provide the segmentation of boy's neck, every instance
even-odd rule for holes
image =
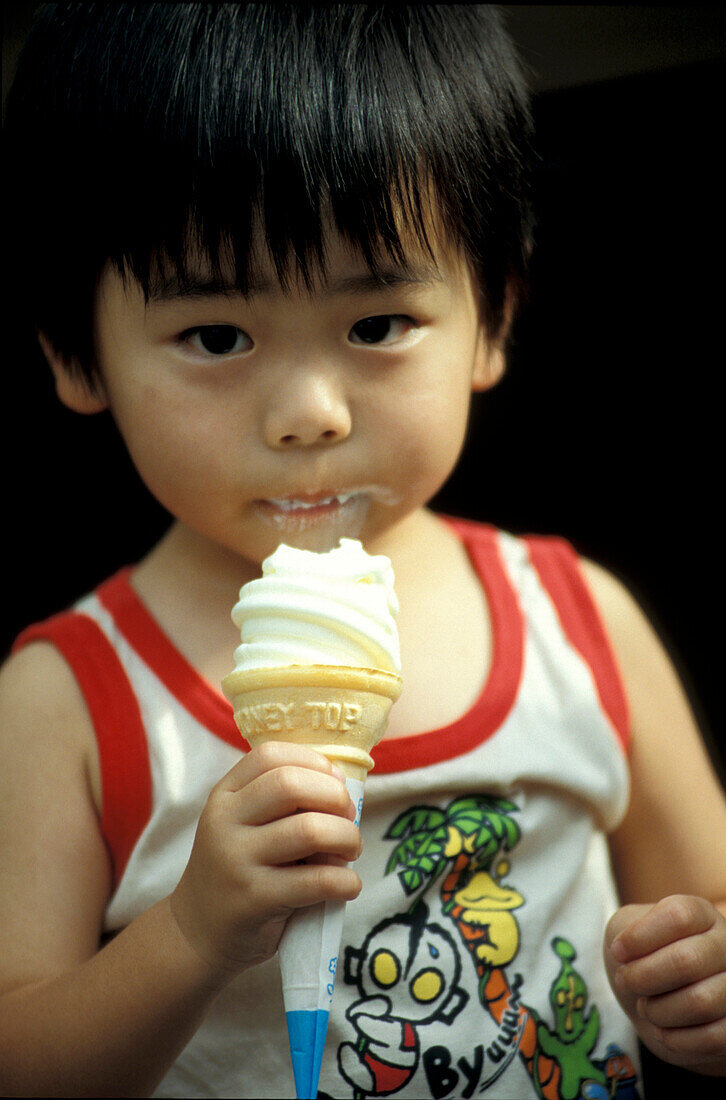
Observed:
[[[260,575],[260,567],[220,545],[202,536],[181,522],[175,521],[166,533],[140,563],[135,573],[135,580],[145,587],[149,585],[164,587],[165,580],[172,584],[183,584],[186,589],[193,587],[210,598],[215,592],[235,595],[242,585]]]
[[[135,581],[141,588],[183,584],[186,590],[190,585],[207,598],[213,598],[215,593],[226,599],[231,591],[234,598],[242,585],[261,575],[261,565],[243,557],[203,536],[176,520],[161,539],[141,561],[135,573]],[[385,554],[404,573],[411,567],[420,570],[427,540],[440,534],[441,522],[426,509],[421,508],[403,518],[378,537],[365,542],[365,549],[372,554]]]
[[[368,552],[390,556],[396,576],[396,591],[401,605],[399,628],[404,665],[404,692],[394,711],[388,735],[401,736],[446,724],[463,714],[482,688],[491,649],[486,601],[460,541],[444,522],[424,508],[406,516],[380,538],[365,541]],[[180,524],[175,524],[136,569],[132,582],[135,590],[174,645],[217,691],[223,676],[230,671],[233,654],[239,642],[239,631],[230,618],[241,585],[258,576],[261,568],[206,540]],[[433,710],[429,685],[442,676],[447,685]],[[437,631],[430,635],[430,622],[437,622]]]
[[[197,533],[182,523],[174,522],[168,531],[137,567],[132,578],[133,587],[154,618],[193,664],[200,668],[209,660],[227,663],[239,640],[239,631],[231,622],[231,611],[242,585],[260,576],[261,567]],[[449,565],[445,545],[457,541],[442,522],[424,508],[402,518],[378,539],[366,540],[365,547],[369,553],[386,555],[392,560],[398,593],[405,592],[414,603],[422,600],[421,586],[440,582]]]

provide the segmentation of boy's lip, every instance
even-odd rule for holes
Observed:
[[[317,492],[301,492],[278,498],[267,498],[256,500],[256,505],[266,516],[280,520],[314,519],[332,515],[344,508],[351,500],[362,497],[361,490],[349,490],[343,491],[324,490]]]
[[[312,521],[346,514],[357,506],[374,499],[393,503],[393,494],[388,490],[378,486],[363,486],[350,489],[342,490],[328,489],[296,492],[280,497],[261,498],[254,502],[262,516],[275,521],[278,525],[285,522]]]
[[[293,510],[298,507],[305,509],[327,504],[336,501],[343,503],[358,492],[356,490],[346,491],[324,490],[317,492],[309,492],[293,493],[287,496],[279,498],[264,498],[261,503],[269,504],[285,510]]]

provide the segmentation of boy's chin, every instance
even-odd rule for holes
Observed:
[[[359,538],[359,535],[346,533],[338,534],[318,529],[298,533],[284,537],[280,540],[293,548],[323,553],[335,548],[339,545],[340,537]]]

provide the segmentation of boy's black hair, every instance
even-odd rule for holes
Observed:
[[[28,320],[46,334],[58,352],[93,378],[92,304],[95,285],[108,260],[140,281],[146,293],[161,277],[183,283],[189,276],[189,247],[197,244],[218,275],[229,248],[242,292],[251,274],[251,239],[257,218],[284,286],[292,272],[308,281],[323,260],[323,229],[328,211],[344,236],[359,246],[373,272],[382,256],[401,259],[407,233],[426,246],[431,227],[425,200],[432,195],[447,240],[464,251],[478,279],[484,318],[493,335],[503,330],[507,292],[514,301],[524,287],[531,229],[528,184],[530,121],[527,94],[519,63],[496,8],[490,5],[128,3],[45,4],[26,42],[7,103],[6,144],[10,191],[12,276],[31,305]]]

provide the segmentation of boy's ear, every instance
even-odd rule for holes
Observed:
[[[38,341],[54,376],[57,396],[66,407],[81,414],[92,414],[106,410],[108,403],[100,378],[92,384],[74,363],[61,356],[42,332],[38,332]]]
[[[476,392],[482,392],[491,388],[499,382],[504,373],[506,365],[505,336],[495,342],[490,342],[483,325],[480,325],[475,352],[474,367],[472,377],[472,390]]]
[[[505,372],[507,360],[507,344],[512,326],[515,308],[515,294],[510,283],[506,290],[505,295],[503,320],[496,338],[490,339],[484,325],[480,320],[472,381],[472,389],[476,392],[483,392],[497,384]]]

